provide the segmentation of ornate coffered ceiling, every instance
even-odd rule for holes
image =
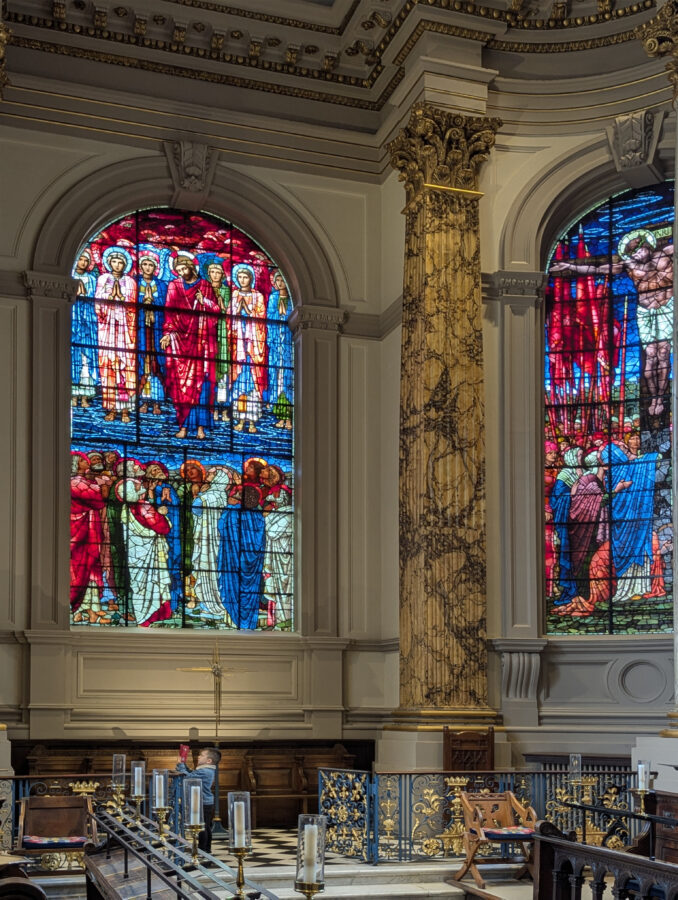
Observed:
[[[430,33],[474,41],[498,52],[542,53],[599,48],[623,44],[631,39],[634,26],[650,18],[656,0],[645,0],[625,5],[622,0],[489,0],[487,4],[464,0],[296,0],[292,2],[248,2],[236,7],[216,0],[27,0],[7,0],[6,21],[11,30],[10,47],[69,57],[208,81],[370,110],[381,109],[401,79],[422,35]]]
[[[625,111],[665,103],[670,93],[660,62],[649,64],[637,30],[657,15],[657,0],[404,0],[240,0],[239,6],[220,0],[5,0],[5,21],[9,31],[7,49],[8,97],[18,110],[9,114],[53,121],[52,108],[73,129],[84,104],[109,99],[103,113],[122,106],[121,96],[135,96],[134,113],[125,113],[133,139],[154,133],[143,108],[170,115],[171,108],[200,110],[201,122],[212,120],[224,131],[225,111],[230,125],[251,115],[289,123],[303,123],[307,149],[337,157],[339,145],[325,146],[320,131],[347,129],[352,135],[341,154],[349,159],[362,134],[361,169],[372,164],[370,146],[382,145],[404,108],[411,106],[423,77],[437,82],[442,96],[450,80],[474,86],[466,98],[473,113],[491,97],[487,110],[517,128],[528,112],[534,126],[567,127],[575,119],[614,118],[620,84]],[[592,112],[584,116],[569,98],[581,89],[584,78]],[[289,153],[279,132],[270,154]],[[85,112],[90,121],[103,112],[90,105]],[[383,140],[369,143],[366,136],[379,134]],[[115,112],[116,131],[124,114]],[[373,164],[383,171],[383,158]],[[104,114],[101,128],[110,127]]]

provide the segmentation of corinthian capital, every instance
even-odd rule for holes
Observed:
[[[477,177],[482,165],[487,159],[495,141],[495,135],[502,123],[498,118],[470,117],[441,110],[424,103],[418,103],[412,109],[409,122],[388,146],[391,157],[391,163],[400,173],[400,180],[404,181],[408,201],[417,195],[425,185],[466,190],[477,190]]]
[[[647,54],[652,57],[656,57],[668,55],[672,57],[666,66],[668,76],[673,88],[675,102],[678,95],[678,4],[677,0],[668,0],[651,20],[635,29],[636,36],[640,39]]]

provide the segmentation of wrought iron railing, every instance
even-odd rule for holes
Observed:
[[[636,785],[636,772],[616,766],[583,770],[581,783],[572,784],[565,769],[547,771],[431,772],[371,774],[365,771],[321,769],[319,775],[319,809],[328,817],[327,850],[368,862],[429,860],[444,857],[463,857],[462,840],[464,829],[460,792],[513,791],[522,804],[534,806],[539,818],[547,819],[564,831],[581,832],[584,825],[588,842],[616,849],[630,844],[641,828],[637,821],[626,819],[610,835],[598,817],[562,805],[568,800],[626,809],[631,807],[631,791]],[[521,856],[521,848],[509,845],[508,856]],[[487,856],[507,855],[505,851],[490,848]]]

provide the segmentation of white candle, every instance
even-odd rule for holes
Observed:
[[[196,825],[200,824],[200,785],[192,785],[190,788],[190,818],[189,825]]]
[[[164,777],[160,774],[155,774],[155,803],[156,807],[165,807]]]
[[[649,791],[649,764],[645,762],[639,762],[637,771],[638,777],[638,790],[643,791]]]
[[[142,769],[138,766],[134,771],[134,796],[142,796],[143,794],[142,773]]]
[[[318,826],[315,824],[307,824],[304,830],[303,865],[303,883],[310,884],[314,884],[316,877],[316,863],[318,844]]]
[[[245,823],[245,803],[242,801],[235,801],[233,805],[233,823],[234,835],[233,846],[237,848],[243,848],[246,846]]]

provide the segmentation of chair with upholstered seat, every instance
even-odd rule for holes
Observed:
[[[82,853],[86,847],[93,846],[97,841],[96,821],[93,817],[92,802],[91,798],[82,796],[66,795],[62,796],[29,796],[21,800],[17,848],[23,855],[38,855],[58,853]]]
[[[504,848],[510,843],[520,843],[524,846],[525,862],[515,878],[533,874],[532,847],[537,819],[536,811],[530,806],[524,807],[511,791],[496,793],[472,793],[461,791],[460,795],[464,820],[463,845],[466,857],[461,869],[453,876],[453,881],[460,881],[469,871],[479,888],[484,890],[485,884],[477,867],[477,853],[495,843]]]

